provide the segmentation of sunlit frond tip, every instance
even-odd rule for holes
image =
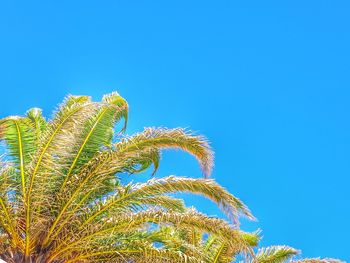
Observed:
[[[298,254],[299,254],[299,251],[298,251],[293,248],[286,246],[270,246],[272,247],[268,247],[259,249],[254,260],[253,259],[253,263],[281,263],[285,262],[289,259]]]
[[[195,135],[190,131],[179,128],[172,129],[162,128],[153,128],[146,128],[141,132],[133,136],[127,137],[123,139],[115,145],[117,150],[121,152],[150,149],[180,149],[189,153],[197,159],[200,165],[205,177],[209,177],[213,169],[214,157],[213,151],[212,151],[208,141],[205,137],[199,135]]]

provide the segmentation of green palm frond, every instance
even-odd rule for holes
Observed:
[[[160,158],[159,149],[172,147],[184,149],[197,156],[205,170],[211,168],[212,154],[206,142],[199,136],[194,136],[175,130],[171,130],[167,133],[164,129],[159,129],[150,136],[148,132],[141,133],[132,139],[126,139],[116,145],[116,151],[104,152],[94,157],[82,170],[75,181],[70,182],[70,189],[73,189],[74,193],[64,193],[68,200],[64,202],[64,207],[59,214],[62,215],[73,200],[79,196],[83,195],[82,199],[89,200],[84,194],[84,189],[88,189],[87,184],[91,187],[100,187],[106,180],[110,180],[109,175],[119,172],[142,172],[153,163],[155,171],[158,167]],[[138,169],[133,168],[137,165],[141,165]],[[87,191],[90,196],[94,191]],[[179,138],[174,137],[177,133]],[[193,148],[189,146],[194,145]],[[75,185],[77,187],[71,187]]]
[[[294,256],[298,254],[299,252],[293,248],[286,246],[270,246],[272,247],[263,248],[259,249],[258,253],[256,255],[254,260],[252,261],[255,263],[282,263]]]
[[[81,200],[88,201],[90,196],[94,194],[94,189],[99,189],[104,182],[112,178],[107,176],[117,172],[129,171],[136,172],[132,167],[139,163],[144,164],[148,167],[150,163],[154,163],[155,170],[157,169],[159,161],[159,154],[157,150],[145,147],[144,149],[136,151],[137,150],[127,151],[126,150],[115,152],[104,152],[90,161],[77,177],[75,182],[71,182],[70,187],[72,188],[67,188],[67,191],[73,190],[73,193],[65,193],[66,199],[63,199],[63,206],[59,213],[59,214],[49,231],[49,236],[44,240],[47,242],[63,215],[68,213],[73,214],[68,208],[74,203],[73,211],[76,211],[84,203],[74,200]],[[246,214],[250,216],[248,209],[245,209]],[[237,204],[242,205],[240,201],[236,199]],[[141,166],[141,170],[147,168]],[[76,187],[71,187],[72,185],[76,185]],[[66,218],[65,222],[70,219]]]
[[[16,163],[16,167],[20,172],[20,177],[18,178],[21,186],[21,190],[20,193],[23,199],[26,195],[27,178],[25,175],[28,165],[31,160],[31,155],[35,152],[36,148],[36,139],[34,131],[30,121],[28,118],[15,116],[13,117],[9,117],[0,121],[0,128],[2,131],[2,136],[0,139],[5,140],[6,144],[7,143],[10,156],[14,159],[11,160]]]
[[[196,157],[200,164],[205,176],[210,176],[213,165],[213,154],[207,141],[203,136],[197,136],[183,129],[147,128],[144,131],[133,136],[125,138],[119,142],[115,144],[116,152],[123,152],[136,151],[153,148],[159,149],[176,148],[186,151]]]
[[[128,103],[117,93],[111,93],[103,97],[101,105],[96,111],[96,113],[88,119],[84,125],[82,140],[76,147],[76,153],[72,162],[65,176],[65,180],[60,189],[64,188],[71,174],[76,174],[81,166],[89,161],[95,153],[103,147],[106,147],[111,145],[114,132],[113,128],[118,121],[123,118],[125,121],[124,130],[126,126],[128,113]]]
[[[194,194],[199,194],[204,196],[216,203],[234,222],[238,223],[238,213],[241,213],[252,219],[254,218],[246,206],[237,198],[232,195],[212,180],[206,179],[196,179],[170,176],[165,178],[149,180],[146,184],[135,185],[134,190],[122,196],[118,195],[109,197],[97,211],[88,216],[88,217],[84,224],[87,224],[104,213],[107,212],[117,211],[124,206],[134,202],[137,200],[141,200],[147,196],[151,196],[177,192],[186,192]]]
[[[174,236],[166,231],[164,231],[164,228],[171,228],[169,226],[165,227],[161,227],[158,231],[158,229],[146,232],[137,232],[133,231],[121,233],[115,233],[112,235],[101,236],[92,241],[84,244],[84,246],[78,245],[74,248],[74,252],[81,251],[94,253],[97,251],[109,251],[111,248],[116,249],[120,252],[119,256],[123,256],[129,259],[127,254],[123,255],[121,251],[132,250],[138,249],[143,251],[151,249],[156,249],[164,251],[173,251],[182,252],[180,256],[199,260],[193,262],[201,262],[201,259],[205,259],[202,254],[200,248],[191,245],[179,239],[174,238]],[[68,250],[60,254],[59,258],[63,259],[66,258],[71,258],[71,252]],[[112,243],[118,240],[118,244],[116,245]],[[164,258],[165,261],[167,258]]]
[[[137,247],[133,249],[113,249],[109,250],[97,251],[73,257],[66,261],[66,263],[76,262],[85,262],[83,260],[88,260],[86,262],[129,262],[127,261],[136,262],[144,262],[151,263],[156,262],[173,263],[184,262],[193,263],[197,263],[202,262],[195,258],[190,257],[185,254],[181,253],[181,251],[166,249],[149,248],[145,249]]]
[[[103,148],[111,145],[114,132],[113,128],[120,119],[124,118],[125,122],[123,129],[124,130],[126,126],[128,114],[128,104],[118,93],[114,92],[103,97],[102,102],[96,110],[94,114],[88,118],[84,124],[81,136],[76,143],[76,148],[72,151],[75,152],[72,156],[71,163],[64,176],[64,179],[57,196],[59,200],[56,199],[55,202],[64,202],[64,196],[67,196],[65,189],[67,182],[71,187],[71,176],[78,173],[80,167],[82,166],[90,160],[96,152]],[[58,215],[53,222],[45,239],[47,241],[49,238],[64,212],[58,211]],[[112,177],[108,180],[104,180],[103,184],[106,188],[105,192],[111,191],[114,185],[110,184]],[[101,190],[99,189],[98,194],[101,195]],[[89,191],[91,195],[93,191]]]
[[[253,247],[257,247],[261,238],[261,230],[257,230],[251,233],[249,232],[242,232],[242,237],[245,241],[248,244]]]
[[[153,171],[151,175],[153,176],[157,171],[158,170],[161,157],[160,151],[157,149],[143,149],[145,150],[141,150],[138,152],[132,152],[125,156],[127,158],[123,157],[122,158],[123,154],[117,154],[122,157],[120,157],[119,161],[122,166],[116,165],[115,168],[120,167],[122,167],[122,169],[115,172],[123,172],[133,174],[145,172],[152,164],[153,166]],[[118,155],[114,155],[115,158]]]
[[[45,131],[42,135],[40,144],[36,152],[33,156],[31,162],[26,170],[26,174],[29,182],[26,194],[25,207],[25,224],[26,248],[25,255],[28,257],[32,250],[34,249],[35,243],[30,241],[30,236],[39,234],[36,229],[41,228],[38,224],[42,225],[42,218],[32,217],[35,215],[41,215],[41,210],[46,208],[48,203],[54,200],[48,199],[50,193],[57,187],[56,182],[62,178],[62,173],[68,165],[65,161],[72,155],[71,149],[81,132],[82,125],[90,116],[94,106],[90,101],[89,97],[83,96],[69,96],[60,107],[53,120],[49,122]],[[36,232],[31,234],[32,230]]]
[[[187,209],[186,208],[183,200],[171,197],[170,196],[160,195],[161,196],[156,196],[146,197],[141,200],[134,200],[136,201],[130,204],[130,205],[135,208],[136,211],[140,211],[140,207],[146,207],[146,208],[150,207],[154,207],[154,206],[161,209],[164,209],[174,211],[183,212]]]
[[[156,211],[151,210],[138,213],[123,213],[90,225],[82,231],[70,236],[70,239],[62,240],[53,252],[55,257],[78,246],[84,247],[85,242],[90,242],[94,239],[109,236],[113,233],[117,233],[131,231],[136,231],[139,229],[144,229],[145,224],[171,224],[176,227],[197,229],[199,231],[221,236],[234,247],[236,252],[252,253],[249,244],[246,243],[240,231],[231,227],[228,223],[220,219],[208,217],[195,211],[189,210],[184,213]]]
[[[228,253],[229,248],[230,250],[228,243],[221,241],[215,249],[214,251],[211,251],[213,258],[212,256],[211,262],[216,263],[227,263],[231,262],[232,258],[232,256],[236,253]]]
[[[223,236],[212,235],[208,237],[208,238],[203,245],[203,250],[206,255],[208,255],[208,260],[205,262],[212,263],[230,263],[234,259],[237,254],[237,247],[226,240],[221,237]],[[258,232],[252,233],[242,232],[242,230],[240,234],[247,246],[252,247],[256,247],[260,238]],[[250,254],[246,255],[247,256]]]
[[[162,242],[163,246],[167,248],[177,249],[182,251],[188,255],[190,255],[204,262],[208,262],[209,258],[207,254],[203,253],[203,249],[202,246],[204,233],[193,228],[183,228],[166,225],[167,226],[162,226],[157,230],[150,233],[156,236],[160,235],[160,238],[156,241]]]
[[[9,204],[9,202],[5,200],[1,195],[0,198],[0,217],[1,229],[3,233],[2,236],[7,238],[7,241],[11,243],[14,247],[22,247],[22,244],[20,236],[19,236],[17,227],[15,224],[16,220],[16,216],[15,216],[11,207]]]
[[[42,114],[42,110],[38,108],[33,108],[28,110],[26,115],[29,120],[32,124],[33,129],[36,136],[37,145],[39,142],[40,138],[42,134],[45,130],[47,125],[47,123],[45,119]]]
[[[6,163],[2,163],[2,165],[0,168],[0,229],[3,237],[7,237],[8,241],[14,245],[12,246],[17,246],[21,247],[23,245],[21,240],[19,231],[18,226],[16,223],[18,221],[12,204],[11,199],[13,199],[10,195],[17,192],[21,185],[15,177],[16,177],[15,169]],[[17,201],[22,199],[15,199]]]
[[[51,226],[44,243],[46,244],[49,240],[50,236],[56,231],[55,228],[63,217],[64,221],[60,223],[62,225],[57,229],[60,230],[82,206],[90,202],[93,196],[101,195],[101,191],[107,183],[116,178],[108,168],[106,169],[102,167],[107,164],[113,168],[113,164],[117,167],[117,171],[123,172],[125,166],[128,171],[131,166],[135,165],[134,161],[140,162],[140,160],[148,160],[154,156],[153,151],[146,151],[134,152],[127,156],[126,159],[119,159],[119,162],[114,163],[110,158],[111,152],[108,151],[98,157],[93,159],[92,162],[88,163],[69,185],[62,194],[60,202],[55,203],[62,206],[57,210],[59,211],[58,215]],[[151,153],[152,157],[149,157]],[[110,159],[110,162],[106,161]]]

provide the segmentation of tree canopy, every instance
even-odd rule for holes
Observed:
[[[128,118],[128,103],[117,92],[103,96],[102,102],[93,102],[89,96],[68,96],[60,106],[50,120],[46,120],[39,108],[29,109],[25,116],[11,116],[0,120],[0,137],[5,152],[1,159],[0,178],[0,258],[8,262],[43,262],[47,263],[90,262],[222,262],[242,261],[253,263],[310,262],[340,262],[332,259],[292,259],[300,253],[291,247],[279,246],[258,249],[260,231],[249,233],[240,229],[239,219],[243,216],[254,221],[254,216],[243,202],[213,180],[209,179],[213,165],[213,153],[207,139],[184,129],[148,128],[132,136],[124,135]],[[195,156],[203,172],[203,178],[170,176],[162,178],[152,178],[144,183],[122,184],[120,178],[127,175],[148,172],[151,167],[153,176],[158,170],[162,149],[179,149]],[[184,201],[171,195],[178,192],[200,195],[217,204],[228,219],[211,217],[185,206]],[[121,130],[114,131],[118,122],[123,122]]]

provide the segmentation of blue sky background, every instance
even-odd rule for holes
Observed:
[[[349,87],[350,51],[350,5],[348,1],[303,1],[299,0],[287,1],[89,1],[5,1],[0,2],[0,117],[18,114],[35,105],[43,108],[47,117],[66,94],[90,94],[97,100],[104,94],[117,89],[130,103],[130,133],[140,130],[145,126],[188,127],[209,137],[216,154],[215,179],[244,201],[259,219],[258,223],[242,222],[246,230],[263,229],[263,245],[286,244],[303,250],[305,256],[338,257],[350,261],[349,246],[350,208],[349,204],[350,146],[350,91]],[[177,152],[167,152],[164,157],[158,176],[174,174],[198,177],[202,175],[193,158]],[[201,198],[187,198],[188,204],[194,204],[211,215],[221,215],[215,207]]]

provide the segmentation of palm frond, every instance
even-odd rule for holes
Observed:
[[[36,138],[31,125],[30,121],[26,118],[15,116],[9,117],[0,121],[0,128],[2,131],[2,136],[0,139],[5,140],[8,146],[10,156],[12,157],[12,161],[15,163],[20,175],[18,179],[19,179],[21,187],[21,193],[22,198],[25,198],[26,194],[27,177],[25,175],[28,165],[31,160],[32,155],[36,149],[36,145],[35,142]]]
[[[32,124],[33,129],[36,136],[36,144],[38,144],[42,134],[45,130],[47,125],[47,123],[45,119],[42,114],[42,110],[38,108],[33,108],[28,110],[26,115],[29,120]]]
[[[289,263],[345,263],[345,261],[337,260],[339,259],[327,258],[322,259],[320,258],[305,258],[307,259],[293,260]]]
[[[197,259],[199,260],[194,262],[200,262],[203,257],[202,253],[199,248],[187,243],[182,240],[176,239],[167,232],[165,232],[162,226],[158,231],[158,229],[150,231],[134,231],[119,233],[113,233],[113,235],[96,237],[94,241],[84,244],[84,246],[78,245],[74,248],[74,253],[80,252],[83,254],[95,253],[97,251],[109,251],[112,249],[116,249],[125,251],[128,250],[135,250],[135,248],[142,250],[154,249],[181,252],[181,256],[189,258]],[[56,258],[70,260],[72,251],[67,251]],[[170,240],[176,241],[175,246]],[[130,259],[126,253],[124,257]],[[168,258],[164,258],[165,262]]]
[[[293,248],[286,246],[270,246],[272,247],[263,248],[259,249],[253,261],[255,263],[282,263],[294,256],[298,254],[299,252]]]
[[[21,246],[21,240],[16,222],[17,222],[17,217],[14,211],[14,208],[11,203],[10,196],[12,192],[17,192],[16,185],[16,180],[14,183],[15,172],[13,168],[2,162],[2,166],[0,168],[0,228],[2,231],[2,236],[6,236],[8,238],[8,242],[12,243],[13,246]]]
[[[232,258],[232,255],[233,257],[234,253],[227,253],[227,250],[229,250],[229,247],[227,243],[221,241],[214,251],[211,251],[212,255],[212,257],[211,262],[214,263],[227,263],[231,262]],[[228,254],[230,255],[227,255]]]
[[[91,159],[93,155],[103,147],[111,146],[113,133],[113,129],[115,125],[120,119],[124,118],[125,124],[122,130],[125,130],[127,121],[128,111],[128,104],[118,93],[114,92],[103,97],[100,107],[97,109],[95,114],[86,121],[81,142],[77,146],[76,153],[72,162],[65,176],[65,179],[61,187],[62,190],[70,178],[70,174],[77,174],[80,167]]]
[[[211,166],[212,159],[212,155],[208,145],[202,137],[189,135],[178,129],[171,130],[157,129],[159,130],[150,129],[137,135],[132,139],[126,139],[115,145],[117,151],[105,152],[93,158],[82,171],[83,175],[77,175],[78,186],[72,188],[75,192],[70,194],[65,194],[68,198],[59,214],[58,219],[62,217],[69,206],[75,199],[79,193],[82,194],[81,189],[89,189],[88,186],[100,188],[100,186],[95,179],[102,178],[102,183],[106,180],[110,179],[109,175],[118,172],[126,171],[133,172],[139,172],[144,170],[153,162],[156,171],[159,164],[159,155],[158,148],[178,147],[190,152],[195,155],[200,160],[204,170],[208,171]],[[49,232],[51,235],[59,220],[55,220]],[[137,169],[133,168],[137,164],[141,164],[141,168]],[[95,180],[87,184],[92,177]],[[94,191],[87,191],[90,196]],[[85,195],[82,199],[89,200]]]
[[[141,200],[135,200],[135,202],[131,203],[130,206],[135,207],[135,210],[138,211],[140,210],[140,206],[143,207],[149,208],[150,207],[156,207],[160,209],[170,210],[171,211],[184,212],[186,209],[183,199],[179,199],[168,196],[160,195],[161,196],[156,196],[146,197]]]
[[[1,227],[5,233],[7,237],[12,243],[14,247],[20,246],[20,238],[17,231],[16,226],[14,226],[15,218],[15,217],[10,206],[7,201],[2,198],[4,197],[0,197],[0,221]]]
[[[122,207],[129,202],[135,202],[135,200],[144,198],[144,197],[176,192],[185,192],[202,195],[216,203],[230,219],[238,225],[238,215],[239,213],[243,214],[249,218],[255,219],[243,202],[228,192],[222,187],[217,184],[212,180],[206,179],[196,179],[181,177],[175,177],[171,176],[169,177],[154,180],[150,180],[144,184],[136,185],[134,190],[123,196],[110,197],[96,212],[88,216],[88,218],[84,224],[89,223],[102,214],[108,211],[117,208]]]
[[[221,236],[234,247],[236,252],[253,253],[250,247],[241,236],[241,231],[234,229],[223,220],[215,218],[211,218],[197,212],[190,210],[184,213],[155,211],[152,210],[133,214],[128,213],[117,215],[106,220],[101,220],[95,224],[91,224],[81,231],[75,234],[70,236],[70,240],[61,240],[60,244],[54,249],[54,257],[78,246],[84,247],[85,243],[104,236],[109,236],[113,233],[117,233],[135,230],[145,227],[145,223],[160,224],[172,224],[177,227],[186,228],[194,228],[204,232]]]
[[[194,135],[190,132],[180,129],[150,128],[146,128],[144,131],[130,137],[125,138],[119,142],[115,144],[116,152],[138,151],[146,148],[167,149],[177,148],[185,151],[196,157],[200,164],[205,176],[210,176],[213,165],[213,154],[207,141],[204,137]]]
[[[82,260],[88,260],[88,262],[117,262],[121,260],[124,261],[144,262],[151,263],[155,262],[174,263],[180,262],[197,263],[201,263],[198,259],[188,256],[180,251],[167,249],[147,248],[147,249],[135,247],[134,249],[115,249],[99,251],[95,251],[91,253],[88,253],[74,257],[73,257],[66,261],[66,263],[78,262],[82,262]]]
[[[118,93],[114,92],[103,97],[102,102],[93,115],[87,119],[87,120],[84,124],[84,128],[82,132],[82,135],[73,152],[75,152],[71,161],[71,164],[66,173],[62,184],[58,192],[57,197],[63,201],[62,196],[68,196],[65,188],[67,183],[70,183],[71,176],[78,173],[80,167],[89,161],[95,153],[104,147],[110,146],[112,142],[112,138],[114,133],[113,129],[115,125],[120,119],[124,118],[125,122],[124,126],[122,130],[125,130],[127,122],[128,112],[128,104]],[[51,225],[44,243],[47,242],[64,212],[64,211],[57,211],[58,215],[54,220]],[[112,185],[108,184],[109,180],[104,180],[103,185],[107,187],[106,192],[110,191]],[[98,194],[101,195],[101,190],[99,189]],[[93,193],[89,191],[91,195]]]
[[[33,218],[33,215],[41,215],[43,209],[45,209],[50,201],[49,196],[62,176],[62,171],[67,165],[66,161],[71,155],[70,147],[75,143],[77,136],[81,133],[82,125],[89,116],[94,107],[90,102],[89,98],[85,96],[75,97],[77,96],[69,96],[62,105],[52,121],[50,121],[41,137],[41,142],[38,148],[26,170],[26,174],[29,179],[25,203],[25,225],[26,249],[25,254],[27,258],[35,245],[34,240],[30,240],[31,235],[38,235],[38,231],[32,232],[39,227],[38,222],[42,225],[40,217]]]
[[[249,218],[254,218],[248,209],[240,200],[229,193],[224,189],[211,180],[205,179],[195,179],[179,177],[168,177],[163,179],[151,180],[144,184],[136,185],[133,190],[128,192],[123,195],[118,194],[110,197],[99,204],[95,205],[91,213],[86,213],[86,218],[82,223],[82,227],[97,219],[104,214],[107,216],[114,213],[118,213],[124,209],[130,207],[130,204],[143,204],[144,198],[175,192],[186,192],[203,195],[218,204],[222,209],[235,224],[238,224],[238,214],[241,213],[245,215]],[[53,236],[65,226],[83,203],[80,201],[73,202],[75,195],[76,197],[79,187],[65,204],[59,215],[62,219],[64,214],[65,219],[55,231]],[[85,201],[87,197],[93,190],[94,185],[91,185],[91,189],[86,187],[84,183],[80,183],[80,187],[91,190],[86,190],[88,195],[86,195],[79,200]],[[57,228],[58,220],[56,220],[57,223],[51,229]],[[71,203],[75,205],[72,208],[68,209]],[[45,244],[49,243],[49,238],[46,238]],[[89,172],[89,176],[94,173]]]
[[[102,154],[100,154],[82,168],[82,171],[73,179],[75,180],[69,182],[69,186],[64,189],[65,190],[61,196],[60,202],[56,202],[59,208],[59,212],[50,228],[49,233],[45,239],[45,246],[49,241],[51,236],[56,230],[55,229],[60,220],[64,218],[64,220],[58,229],[61,229],[65,223],[69,221],[71,217],[76,213],[81,206],[90,202],[92,196],[101,195],[101,190],[106,186],[106,182],[112,181],[115,177],[113,174],[114,170],[123,171],[132,169],[136,163],[148,162],[150,160],[157,162],[158,154],[152,150],[145,150],[147,151],[133,152],[126,156],[123,154],[124,158],[115,159],[110,157],[116,154],[113,152],[107,151]],[[155,163],[155,170],[157,166]]]

